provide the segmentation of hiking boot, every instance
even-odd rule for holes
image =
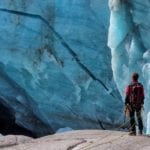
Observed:
[[[136,136],[136,133],[132,131],[133,132],[129,132],[129,135],[134,136]]]
[[[141,131],[140,130],[138,134],[140,135],[143,135],[143,132]]]

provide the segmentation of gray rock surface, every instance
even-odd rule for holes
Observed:
[[[28,142],[31,142],[33,139],[29,137],[23,136],[19,135],[21,136],[17,135],[9,135],[5,136],[0,136],[0,149],[13,146],[15,145],[22,144],[20,143],[24,144]]]
[[[57,134],[40,138],[25,144],[20,144],[15,146],[9,147],[4,147],[3,150],[39,150],[37,149],[46,150],[138,150],[149,150],[150,148],[150,141],[149,143],[150,138],[145,136],[129,136],[127,132],[111,131],[90,130],[83,130],[81,131],[73,131],[65,133]]]

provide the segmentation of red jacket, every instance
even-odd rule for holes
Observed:
[[[141,94],[140,93],[141,104],[144,104],[144,96],[145,98],[144,93],[144,89],[142,84],[134,81],[129,85],[127,86],[125,92],[126,96],[125,100],[125,104],[130,103],[130,98],[131,94],[132,90],[131,92],[132,89],[132,85],[138,83],[136,84],[140,84],[142,88],[142,91],[140,92]]]

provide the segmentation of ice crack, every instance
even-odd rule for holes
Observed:
[[[63,46],[65,47],[75,60],[76,62],[84,71],[85,72],[95,81],[96,81],[100,84],[101,84],[103,88],[107,91],[109,91],[109,88],[102,82],[104,81],[102,81],[95,76],[83,63],[81,63],[80,59],[79,59],[77,54],[75,52],[64,39],[49,23],[45,18],[39,15],[25,12],[13,10],[11,10],[4,8],[0,8],[0,12],[1,11],[9,13],[23,16],[30,17],[37,19],[39,19],[45,23],[54,34],[60,41]],[[115,97],[111,92],[110,94],[111,96],[115,98]]]

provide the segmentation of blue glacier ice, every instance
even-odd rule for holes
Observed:
[[[146,134],[149,135],[150,135],[150,112],[148,112],[147,117],[147,123]]]
[[[57,131],[60,128],[68,127],[74,129],[97,128],[105,128],[114,127],[122,123],[123,117],[122,109],[123,107],[123,102],[116,85],[114,81],[111,65],[111,52],[107,45],[109,21],[109,9],[107,0],[83,0],[79,1],[63,0],[20,0],[6,0],[0,2],[0,89],[0,102],[12,111],[15,118],[15,123],[27,129],[40,136]],[[124,70],[127,76],[129,74],[125,64],[120,71],[121,75],[124,75]],[[123,82],[121,90],[124,84],[123,76],[120,76],[118,79]],[[135,34],[134,42],[139,40]],[[115,71],[113,67],[115,80],[117,77]],[[127,53],[123,60],[126,62]],[[125,23],[126,28],[131,28]],[[125,34],[126,32],[122,33],[120,30],[120,34]],[[117,54],[121,55],[121,51]],[[116,49],[116,44],[113,49]],[[122,40],[120,35],[119,39]]]
[[[108,44],[111,49],[112,59],[112,68],[115,82],[119,88],[120,93],[124,99],[124,91],[125,87],[130,81],[131,74],[134,72],[139,72],[140,74],[140,81],[144,84],[145,90],[145,101],[144,108],[145,108],[143,113],[145,125],[146,127],[146,122],[148,122],[147,125],[148,133],[150,126],[150,122],[149,124],[150,119],[148,113],[150,110],[150,74],[150,41],[149,43],[150,35],[150,1],[148,0],[140,1],[142,0],[129,0],[125,1],[121,0],[110,0],[109,2],[109,6],[111,10],[110,21],[109,33]],[[148,115],[149,117],[147,118]]]

